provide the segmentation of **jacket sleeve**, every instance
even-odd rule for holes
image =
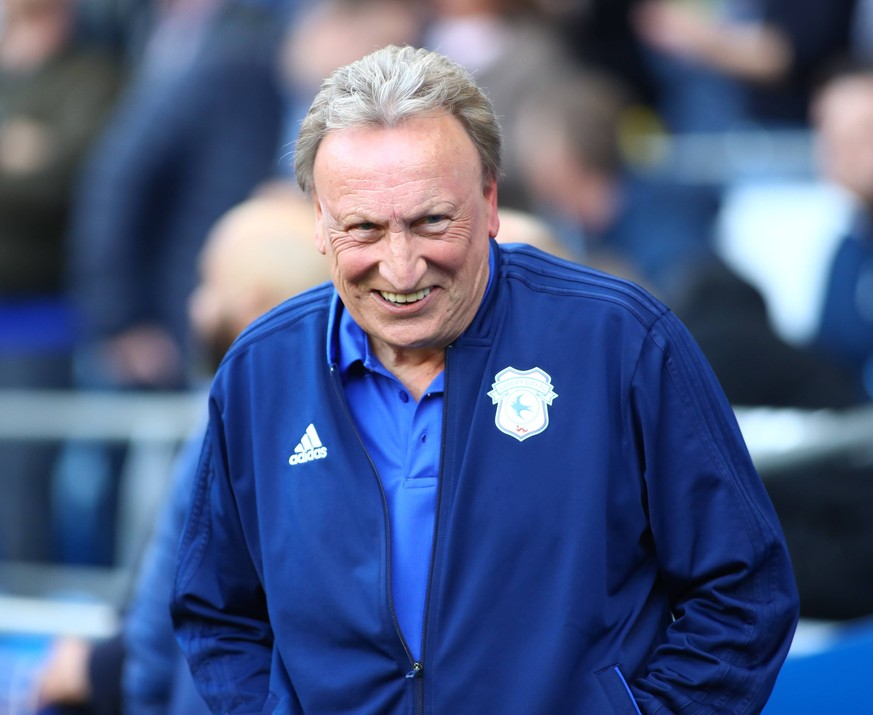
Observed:
[[[220,416],[211,403],[210,420],[196,475],[191,507],[180,541],[171,609],[176,637],[191,669],[197,688],[213,712],[238,715],[261,712],[268,695],[273,638],[260,579],[243,532],[228,470]]]
[[[655,649],[644,672],[630,685],[642,713],[690,712],[701,713],[759,713],[766,703],[793,636],[800,604],[782,530],[763,484],[752,463],[731,408],[697,345],[674,315],[668,312],[650,330],[633,379],[629,410],[643,463],[644,491],[661,578],[671,600],[673,619],[664,642]]]

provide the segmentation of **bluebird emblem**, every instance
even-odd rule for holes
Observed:
[[[520,419],[522,418],[524,412],[533,412],[532,408],[524,404],[522,395],[519,394],[511,406],[511,408],[517,417]]]
[[[495,423],[499,430],[521,442],[544,431],[549,425],[548,408],[558,395],[552,388],[551,377],[544,371],[537,367],[526,370],[507,367],[496,374],[491,390],[487,393],[497,407]]]

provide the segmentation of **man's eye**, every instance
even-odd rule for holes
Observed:
[[[350,234],[359,240],[373,240],[380,235],[380,227],[376,224],[372,222],[362,222],[352,226],[347,230]]]
[[[431,231],[440,230],[448,226],[448,219],[447,215],[435,214],[426,216],[419,220],[417,224],[420,228],[426,231]]]

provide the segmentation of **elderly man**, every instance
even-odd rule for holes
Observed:
[[[719,385],[686,332],[669,310],[634,285],[525,247],[496,244],[500,134],[490,103],[466,72],[436,53],[390,46],[338,70],[323,84],[301,128],[295,158],[298,182],[314,198],[317,246],[329,261],[334,282],[290,300],[246,332],[228,353],[212,384],[210,422],[191,511],[180,545],[173,609],[177,634],[201,691],[216,713],[574,713],[759,712],[767,698],[792,636],[799,604],[781,531]]]

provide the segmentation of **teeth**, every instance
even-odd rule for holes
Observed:
[[[431,288],[427,288],[411,293],[395,293],[384,291],[379,291],[383,298],[393,303],[400,304],[413,303],[419,301],[429,294]]]

